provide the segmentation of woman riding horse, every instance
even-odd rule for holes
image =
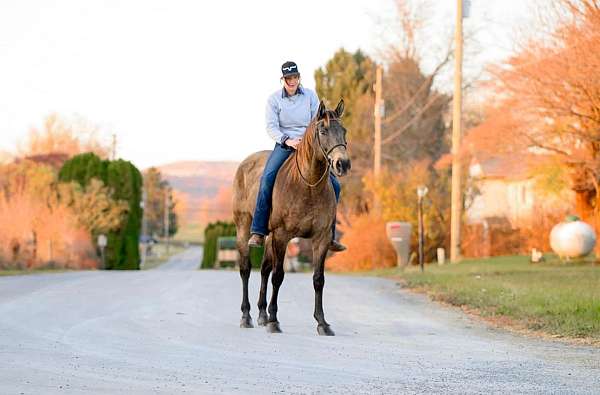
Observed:
[[[276,147],[284,157],[284,161],[271,151],[255,152],[241,163],[236,173],[233,186],[233,216],[237,231],[237,246],[239,253],[239,265],[242,282],[242,318],[239,326],[246,328],[253,327],[248,296],[248,282],[251,270],[249,241],[251,228],[259,193],[259,180],[265,178],[267,161],[282,162],[276,177],[272,186],[271,212],[267,227],[263,228],[264,235],[270,230],[270,236],[266,239],[261,270],[261,284],[258,302],[259,313],[258,324],[263,325],[271,332],[280,332],[277,311],[278,292],[284,277],[283,264],[288,241],[295,237],[310,238],[312,242],[313,262],[314,267],[313,284],[315,295],[314,317],[318,323],[317,330],[320,335],[334,335],[333,331],[325,320],[323,308],[324,266],[325,258],[333,242],[332,228],[335,221],[337,197],[330,175],[343,176],[350,170],[351,165],[346,148],[346,131],[340,120],[344,110],[344,104],[342,100],[333,112],[326,109],[324,103],[320,102],[312,119],[307,121],[307,129],[287,137],[296,148],[286,151],[281,145],[281,140]],[[273,288],[267,314],[266,293],[270,274]],[[283,71],[297,72],[297,66],[287,63]],[[293,87],[299,87],[297,75],[295,80],[290,80]],[[295,100],[312,99],[305,93]]]
[[[317,93],[300,85],[300,74],[296,63],[288,61],[281,66],[282,73],[283,89],[277,91],[269,97],[266,108],[266,119],[267,133],[276,143],[274,148],[267,161],[261,178],[251,230],[252,235],[248,243],[250,247],[263,246],[265,237],[269,232],[268,225],[271,208],[272,190],[279,169],[300,143],[308,125],[315,116],[319,105]],[[335,240],[335,220],[332,228],[333,238],[328,250],[336,252],[343,251],[347,248]],[[335,192],[336,201],[339,201],[340,185],[335,176],[330,173],[330,179]]]

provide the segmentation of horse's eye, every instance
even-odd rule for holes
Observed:
[[[320,134],[323,135],[327,135],[328,131],[327,129],[323,128],[322,127],[319,131]]]

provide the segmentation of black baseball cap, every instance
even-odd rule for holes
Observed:
[[[282,74],[282,78],[298,75],[299,76],[300,74],[298,68],[298,67],[295,62],[290,61],[286,61],[281,67]]]

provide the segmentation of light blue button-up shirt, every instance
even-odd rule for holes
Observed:
[[[316,94],[313,90],[299,86],[297,92],[294,96],[288,96],[284,88],[275,92],[269,97],[266,107],[266,127],[268,135],[278,143],[282,144],[287,138],[296,139],[303,136],[310,122],[317,112],[319,105],[319,100]]]

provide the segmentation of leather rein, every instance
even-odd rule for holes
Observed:
[[[320,140],[320,127],[316,126],[315,131],[317,138],[318,145],[323,155],[327,162],[327,167],[322,175],[316,183],[312,184],[304,177],[301,171],[298,161],[298,157],[297,152],[294,153],[296,166],[301,178],[306,185],[310,187],[314,187],[320,184],[324,180],[326,176],[329,172],[332,166],[329,156],[335,149],[339,147],[343,147],[347,149],[347,143],[341,143],[334,146],[327,151],[323,147]],[[338,118],[329,118],[329,121],[335,120],[339,122]],[[320,123],[325,121],[325,119],[322,119],[317,122],[317,125]]]

